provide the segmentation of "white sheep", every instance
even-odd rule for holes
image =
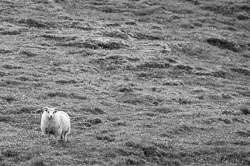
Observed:
[[[67,141],[67,136],[70,132],[71,128],[70,122],[70,118],[68,114],[62,111],[56,111],[55,108],[44,107],[43,109],[43,113],[41,119],[41,129],[43,134],[46,135],[54,135],[57,141],[60,140]]]

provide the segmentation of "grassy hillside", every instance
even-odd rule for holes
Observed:
[[[126,166],[130,165],[145,166],[215,165],[228,166],[250,165],[250,34],[250,3],[246,0],[86,0],[0,0],[0,7],[0,166],[40,166],[65,165]],[[71,117],[72,129],[69,142],[56,144],[54,140],[42,135],[40,127],[41,108],[45,106],[55,107],[68,113]]]

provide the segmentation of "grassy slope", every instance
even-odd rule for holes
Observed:
[[[28,0],[24,2],[13,0],[2,0],[0,4],[0,80],[0,165],[151,165],[250,165],[250,159],[250,133],[248,112],[250,92],[249,82],[250,78],[250,62],[249,3],[226,0],[214,1],[176,0],[88,0],[56,1]],[[57,144],[40,134],[40,108],[48,105],[53,106],[68,112],[72,119],[72,132],[69,143]]]

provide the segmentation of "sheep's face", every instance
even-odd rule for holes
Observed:
[[[46,112],[49,119],[51,119],[55,116],[54,115],[57,111],[56,112],[55,108],[44,107],[43,109],[45,113]]]

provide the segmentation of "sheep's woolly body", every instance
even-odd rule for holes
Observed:
[[[68,140],[67,139],[67,136],[70,132],[70,127],[71,129],[70,122],[70,118],[68,114],[62,111],[58,111],[56,112],[54,108],[51,108],[45,107],[42,115],[41,122],[41,129],[43,134],[46,135],[54,135],[56,139],[60,139],[64,141]]]

